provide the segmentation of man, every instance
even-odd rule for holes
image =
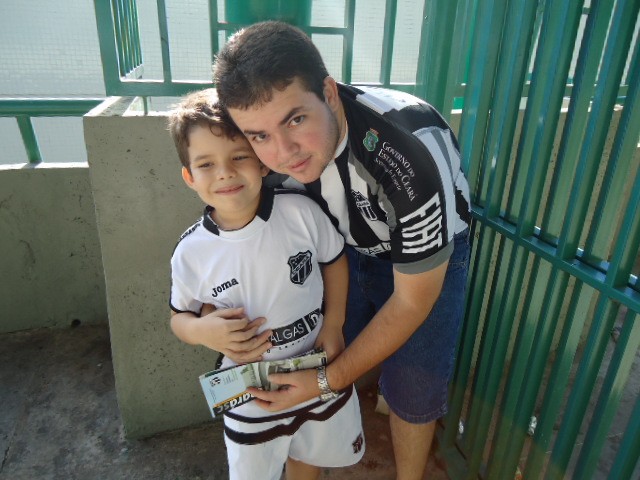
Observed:
[[[339,85],[329,75],[317,49],[302,31],[281,22],[262,22],[235,34],[217,56],[213,76],[222,102],[259,157],[272,170],[296,179],[320,203],[347,241],[350,270],[349,302],[344,333],[349,346],[326,368],[326,376],[307,371],[272,376],[274,381],[290,386],[278,392],[253,391],[258,403],[269,411],[279,411],[318,395],[325,400],[380,363],[380,389],[390,408],[390,422],[398,480],[422,479],[437,420],[447,412],[447,391],[463,307],[468,259],[469,194],[467,182],[462,172],[457,144],[447,124],[433,108],[413,96],[390,90]]]

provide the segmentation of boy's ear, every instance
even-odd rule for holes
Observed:
[[[260,169],[263,179],[270,171],[270,169],[265,165],[261,162],[260,163]]]
[[[192,175],[187,168],[183,166],[181,171],[184,182],[191,188],[193,188],[194,181]]]

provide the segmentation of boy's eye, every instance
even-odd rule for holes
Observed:
[[[206,162],[199,165],[198,164],[198,168],[207,168],[213,165],[212,164],[211,162]]]
[[[237,161],[242,160],[249,158],[248,155],[237,155],[233,157],[233,160]]]
[[[301,124],[304,121],[305,117],[305,115],[300,115],[291,119],[290,125],[294,126]]]

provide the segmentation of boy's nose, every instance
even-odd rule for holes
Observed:
[[[222,179],[235,176],[236,171],[233,165],[227,165],[223,164],[218,167],[217,172],[217,176]]]

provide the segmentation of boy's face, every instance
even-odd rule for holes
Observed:
[[[208,126],[197,126],[190,132],[188,152],[190,161],[191,172],[183,167],[182,172],[183,178],[189,187],[196,191],[203,202],[214,207],[213,218],[222,229],[237,229],[247,224],[254,217],[258,207],[263,176],[269,171],[259,160],[244,137],[238,134],[234,140],[227,137],[214,135]]]
[[[345,122],[335,81],[327,76],[324,89],[325,101],[321,101],[315,94],[307,90],[297,78],[282,91],[274,89],[272,99],[268,102],[261,105],[255,105],[245,110],[233,108],[228,109],[230,114],[236,124],[246,136],[256,153],[265,165],[277,172],[286,174],[303,183],[309,183],[318,179],[326,167],[333,159],[337,146],[345,131]]]

